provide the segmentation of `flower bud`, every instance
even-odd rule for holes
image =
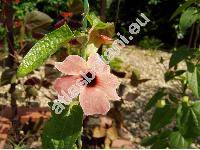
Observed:
[[[166,104],[165,100],[158,100],[156,104],[156,107],[159,108],[163,108]]]
[[[182,101],[182,102],[187,103],[189,102],[189,97],[187,96],[183,96]]]

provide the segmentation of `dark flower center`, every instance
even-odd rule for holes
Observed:
[[[88,72],[84,75],[86,76],[85,80],[87,80],[88,84],[87,83],[87,87],[94,87],[97,83],[97,79],[96,75],[95,75],[90,72]]]

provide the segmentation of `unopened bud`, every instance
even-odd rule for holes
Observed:
[[[183,96],[182,101],[182,102],[187,103],[189,102],[189,97],[187,96]]]
[[[166,104],[165,100],[158,100],[156,104],[156,107],[159,108],[163,108]]]

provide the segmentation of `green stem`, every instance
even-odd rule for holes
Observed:
[[[86,59],[86,48],[88,44],[89,40],[88,38],[87,41],[86,41],[81,49],[81,57],[84,59]]]
[[[89,4],[88,0],[84,0],[84,13],[83,22],[83,26],[82,28],[85,32],[87,28],[87,16],[89,12]],[[85,50],[87,46],[88,42],[88,38],[87,41],[83,46],[81,50],[81,55],[85,60],[86,58],[86,50]]]
[[[83,21],[83,25],[82,29],[85,31],[87,28],[87,16],[89,12],[89,4],[88,0],[84,0],[84,12]]]

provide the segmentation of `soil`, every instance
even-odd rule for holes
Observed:
[[[144,112],[144,108],[151,96],[160,88],[164,87],[173,92],[179,92],[180,83],[174,82],[165,83],[164,78],[164,73],[168,67],[169,59],[171,54],[169,53],[157,50],[143,50],[130,45],[129,47],[123,49],[119,57],[123,62],[123,72],[125,76],[120,78],[121,82],[118,92],[122,98],[121,102],[115,103],[107,116],[101,116],[85,117],[84,123],[83,148],[118,148],[122,147],[129,148],[145,148],[140,143],[143,138],[149,136],[149,122],[152,112]],[[55,99],[56,96],[54,91],[52,90],[52,86],[47,84],[53,81],[51,72],[49,77],[48,75],[47,81],[43,81],[45,74],[45,70],[48,66],[53,67],[53,60],[48,60],[47,66],[43,67],[36,71],[26,79],[21,80],[24,84],[28,79],[33,78],[28,83],[34,84],[37,94],[28,96],[29,101],[28,106],[37,109],[33,111],[25,110],[22,116],[20,129],[26,137],[23,129],[25,125],[30,125],[30,118],[37,118],[31,120],[34,126],[38,120],[42,118],[45,120],[49,118],[49,111],[38,111],[37,108],[48,107],[48,102]],[[9,148],[14,146],[11,144],[12,134],[11,122],[8,116],[3,115],[5,112],[5,107],[0,110],[1,123],[3,120],[6,125],[6,130],[1,127],[0,134],[1,141],[0,148],[6,147]],[[36,135],[25,139],[22,145],[27,148],[41,148],[40,135],[42,126],[34,133]],[[5,106],[9,104],[10,95],[7,92],[9,88],[9,84],[0,88],[1,99],[0,104]],[[136,83],[132,81],[131,77],[133,73],[139,75],[139,82]],[[27,101],[19,101],[18,106],[27,106]],[[34,81],[38,81],[40,84],[44,82],[46,86],[40,86]],[[24,90],[26,87],[19,85],[18,89]],[[181,64],[179,67],[184,69],[186,64]],[[164,60],[164,64],[159,63],[161,59]],[[7,99],[5,99],[5,95],[7,95]],[[197,146],[193,145],[194,149]]]

